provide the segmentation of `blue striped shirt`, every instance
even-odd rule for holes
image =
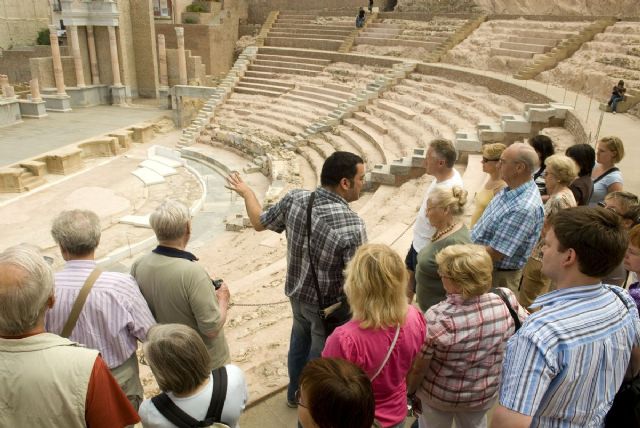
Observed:
[[[539,191],[532,179],[526,183],[516,188],[512,189],[505,187],[493,198],[472,230],[471,239],[474,243],[491,247],[506,257],[494,264],[497,269],[522,269],[540,236],[544,220],[544,210]]]
[[[530,427],[601,427],[616,393],[622,382],[630,359],[632,346],[640,346],[640,320],[637,309],[629,294],[621,288],[600,284],[556,290],[536,298],[532,307],[544,306],[541,310],[529,316],[518,333],[509,340],[503,365],[503,381],[500,391],[500,405],[524,415],[534,416]]]

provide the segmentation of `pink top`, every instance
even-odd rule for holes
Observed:
[[[401,327],[397,342],[388,361],[379,375],[373,382],[373,389],[376,407],[375,414],[376,419],[385,427],[396,425],[405,419],[407,411],[406,386],[406,376],[410,369],[413,361],[420,349],[425,338],[426,326],[423,315],[413,306],[409,306],[405,324]],[[377,372],[385,358],[395,335],[396,327],[390,327],[383,329],[361,329],[358,321],[350,321],[344,325],[336,329],[327,339],[322,356],[343,358],[361,367],[370,378]]]

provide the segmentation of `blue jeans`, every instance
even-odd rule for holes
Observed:
[[[293,322],[287,363],[290,382],[287,391],[287,399],[291,402],[295,402],[295,393],[299,386],[298,382],[301,372],[308,361],[320,357],[325,344],[326,338],[322,321],[318,314],[319,306],[305,303],[294,299],[290,299],[293,315]]]
[[[614,112],[616,111],[617,105],[620,101],[622,101],[624,97],[614,96],[612,95],[610,100],[608,104],[611,106],[611,111]]]

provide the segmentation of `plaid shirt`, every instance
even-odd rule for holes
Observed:
[[[525,264],[541,234],[544,220],[544,211],[539,191],[534,182],[532,180],[514,189],[504,188],[493,198],[472,230],[471,238],[474,243],[490,247],[506,256],[501,260],[495,263],[495,269],[521,269]]]
[[[335,193],[320,187],[316,191],[312,214],[312,222],[311,251],[324,305],[335,303],[340,295],[344,280],[343,271],[347,263],[353,256],[357,248],[367,240],[364,221],[350,209],[345,199]],[[282,200],[261,215],[260,220],[265,228],[280,233],[286,230],[288,249],[287,257],[288,265],[285,287],[285,294],[293,299],[311,304],[318,304],[317,297],[310,268],[307,246],[306,227],[306,212],[311,192],[303,190],[293,190],[286,194]]]
[[[420,397],[429,405],[444,411],[460,408],[481,408],[489,404],[496,397],[500,383],[502,359],[507,340],[515,331],[514,321],[502,299],[494,293],[487,293],[464,300],[461,294],[449,294],[446,300],[430,308],[426,313],[427,334],[419,356],[430,361],[418,393]],[[520,321],[524,320],[528,314],[518,303],[514,294],[508,288],[500,288],[508,299],[512,308],[517,311]]]

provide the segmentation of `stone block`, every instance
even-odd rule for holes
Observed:
[[[128,149],[132,143],[133,130],[122,130],[120,131],[115,131],[108,134],[108,136],[116,138],[120,147],[124,149]]]
[[[137,227],[151,228],[149,221],[150,214],[141,216],[133,215],[128,215],[121,217],[117,222],[121,224],[131,225]]]
[[[151,170],[164,177],[177,174],[177,172],[175,169],[155,160],[148,159],[142,162],[141,162],[140,166]]]
[[[59,112],[70,112],[71,108],[70,97],[66,95],[48,95],[42,94],[42,98],[45,102],[46,110],[50,111]]]
[[[79,170],[83,167],[82,150],[78,149],[70,149],[68,150],[60,151],[46,156],[37,160],[45,162],[47,166],[47,171],[51,174],[57,174],[66,175]]]
[[[371,181],[377,183],[389,185],[396,185],[396,177],[390,171],[390,165],[376,164],[370,172],[371,176]]]
[[[20,115],[24,118],[43,118],[48,116],[46,109],[46,105],[45,101],[40,101],[36,102],[27,100],[18,100],[19,104]]]
[[[574,109],[571,105],[560,103],[553,103],[553,102],[548,105],[556,110],[554,117],[558,119],[565,119],[567,111],[573,111]]]
[[[148,142],[152,139],[154,134],[153,129],[151,124],[141,124],[139,125],[135,125],[127,129],[133,131],[133,141],[137,143],[144,143]]]
[[[424,164],[426,157],[426,152],[427,150],[423,148],[414,148],[412,153],[411,156],[411,163],[413,167],[420,167],[424,168]]]
[[[455,142],[454,144],[458,152],[469,152],[476,153],[480,152],[482,148],[482,144],[479,139],[476,131],[457,131],[456,134]]]
[[[478,136],[480,140],[484,145],[486,143],[503,142],[505,133],[500,125],[496,123],[481,123],[477,125]]]
[[[501,115],[501,122],[502,128],[505,133],[518,133],[525,134],[531,132],[531,124],[524,116],[520,115]]]
[[[41,161],[30,160],[26,161],[20,163],[19,166],[25,169],[31,173],[35,176],[42,176],[46,175],[47,171],[47,167],[46,163]]]
[[[79,146],[82,150],[83,157],[87,158],[94,157],[107,157],[114,156],[121,152],[122,150],[116,137],[105,137],[81,143]]]
[[[6,126],[21,122],[21,111],[19,102],[15,99],[0,99],[0,126]]]
[[[244,221],[242,214],[235,214],[228,216],[225,220],[225,230],[230,231],[242,231],[246,227]]]
[[[159,184],[165,182],[164,178],[159,174],[149,169],[145,168],[139,168],[131,172],[132,174],[141,180],[145,186],[150,186],[155,184]]]
[[[393,160],[389,166],[389,172],[394,175],[409,175],[413,167],[411,158],[407,157],[401,159]]]
[[[111,94],[111,104],[115,105],[119,105],[126,104],[127,98],[127,90],[126,86],[110,86]]]

